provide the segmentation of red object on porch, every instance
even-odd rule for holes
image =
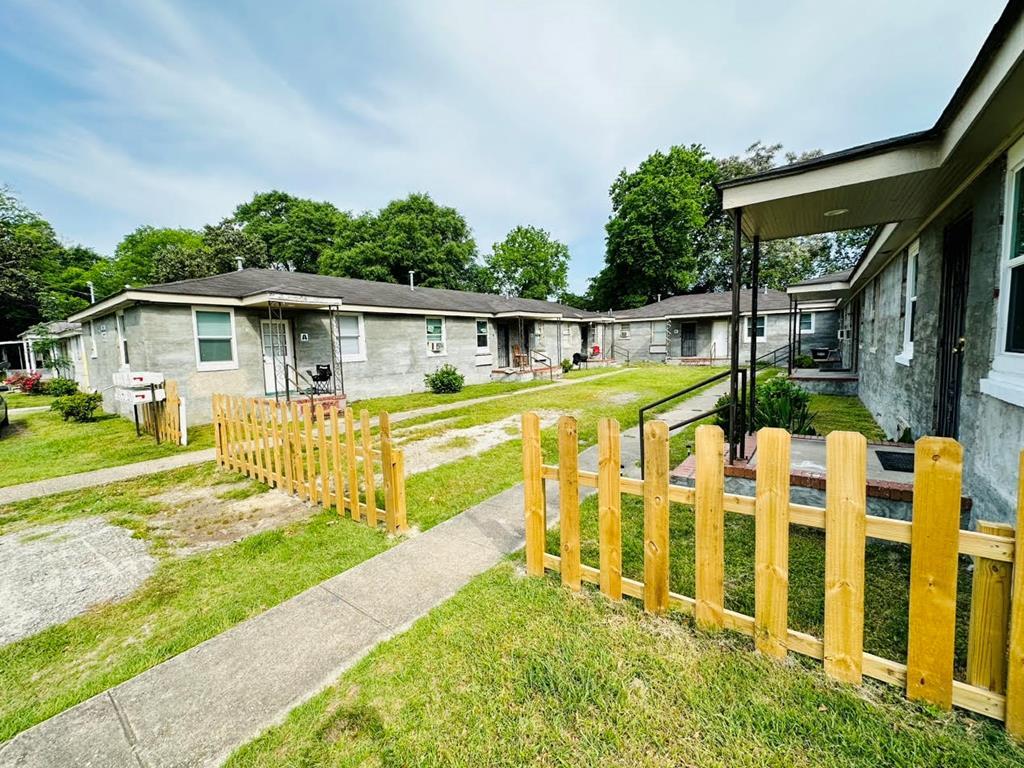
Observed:
[[[599,345],[594,345],[592,349],[592,355],[595,356],[599,356],[600,354],[600,349]]]

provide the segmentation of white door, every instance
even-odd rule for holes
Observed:
[[[261,320],[261,335],[263,351],[263,363],[266,394],[274,394],[285,390],[285,382],[287,374],[286,364],[292,360],[291,338],[289,320]]]

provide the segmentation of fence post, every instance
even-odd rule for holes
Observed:
[[[313,433],[314,415],[312,403],[304,403],[302,407],[306,458],[307,483],[307,499],[314,504],[318,502],[316,462],[314,451]]]
[[[1005,726],[1011,737],[1024,742],[1024,536],[1022,532],[1024,528],[1024,450],[1020,455],[1018,469],[1018,497],[1016,522],[1015,554],[1013,566],[1013,585],[1011,593],[1010,628],[1008,651]]]
[[[274,406],[275,414],[278,418],[275,427],[275,432],[279,431],[278,456],[282,464],[281,475],[284,481],[284,487],[290,493],[294,493],[293,463],[291,452],[291,429],[288,421],[289,413],[287,406],[283,407],[275,399]]]
[[[540,576],[544,574],[544,565],[543,560],[547,523],[541,472],[542,460],[539,419],[537,413],[525,412],[521,416],[522,430],[526,556],[526,567],[529,575]]]
[[[621,495],[620,486],[621,452],[620,427],[617,419],[603,418],[598,423],[598,479],[600,588],[602,593],[615,601],[622,598],[621,547]]]
[[[222,417],[220,407],[221,395],[214,394],[211,399],[214,421],[214,433],[216,462],[220,467],[224,467],[222,425]]]
[[[651,421],[645,424],[643,439],[645,443],[644,454],[644,609],[650,612],[663,613],[668,609],[669,585],[669,526],[668,425],[662,421]]]
[[[860,433],[835,431],[826,437],[825,586],[824,668],[826,675],[844,682],[860,685],[862,681],[865,573],[866,489],[867,441]]]
[[[721,427],[709,424],[697,426],[695,434],[696,451],[695,514],[695,619],[699,627],[706,629],[722,628],[724,624],[724,473],[725,439]]]
[[[395,512],[393,462],[390,419],[387,411],[381,411],[378,418],[381,460],[381,469],[385,509],[385,529],[389,532],[395,532]]]
[[[780,658],[785,657],[787,652],[787,639],[790,468],[790,434],[784,430],[776,428],[763,428],[757,433],[758,460],[756,476],[755,523],[755,604],[754,633],[756,649],[763,654]]]
[[[1012,571],[1010,563],[975,556],[968,640],[967,673],[967,683],[988,689],[998,693],[1005,693],[1007,649]],[[1011,538],[1015,535],[1011,525],[978,521],[977,532]]]
[[[390,532],[397,533],[408,531],[405,482],[404,451],[396,449],[392,451],[393,496],[395,508],[394,527]]]
[[[324,408],[322,402],[318,402],[316,406],[316,421],[318,430],[319,476],[320,486],[319,490],[321,506],[330,507],[330,472],[328,447],[326,435],[326,421]]]
[[[296,401],[290,402],[290,421],[292,445],[292,458],[294,466],[294,493],[297,495],[304,495],[304,473],[302,455],[302,446],[300,420],[299,418],[300,412]]]
[[[962,448],[954,439],[925,436],[916,442],[911,539],[911,558],[907,668],[907,696],[912,700],[922,700],[945,709],[952,707],[952,695],[961,484]]]
[[[337,403],[330,409],[331,431],[331,448],[335,494],[334,501],[337,514],[342,517],[344,513],[344,487],[341,456],[341,440],[339,418]]]
[[[356,521],[361,519],[359,496],[357,459],[355,439],[354,416],[352,407],[346,407],[345,412],[346,457],[349,491],[349,507],[351,518]]]
[[[579,510],[578,474],[578,436],[576,418],[564,414],[558,421],[558,440],[559,456],[558,475],[559,479],[561,579],[562,583],[577,592],[581,587],[580,521]]]
[[[374,462],[372,452],[372,441],[371,437],[369,413],[366,409],[362,409],[360,414],[364,477],[366,502],[365,506],[367,522],[371,527],[376,527],[378,522],[378,513],[376,505],[376,486],[374,474]]]

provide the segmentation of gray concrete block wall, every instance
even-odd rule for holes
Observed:
[[[994,327],[996,320],[995,290],[998,286],[1005,163],[1004,157],[991,166],[919,235],[917,314],[913,358],[909,366],[900,365],[894,358],[903,350],[903,322],[899,315],[904,296],[902,285],[902,255],[895,258],[865,290],[861,326],[859,394],[886,433],[893,438],[908,424],[914,439],[935,431],[936,383],[943,239],[945,227],[968,212],[973,216],[965,334],[967,341],[964,364],[959,439],[964,448],[964,488],[974,501],[972,519],[1014,522],[1018,455],[1024,444],[1024,409],[981,393],[978,382],[988,374],[994,348]]]
[[[838,348],[839,313],[833,311],[814,311],[814,332],[800,334],[800,348],[803,353],[809,355],[812,347],[833,349]]]
[[[652,347],[652,332],[650,319],[626,323],[616,322],[612,328],[613,349],[614,357],[623,362],[651,361],[656,362],[664,362],[667,356],[665,351],[666,347]],[[622,338],[621,333],[623,328],[629,328],[629,338]]]

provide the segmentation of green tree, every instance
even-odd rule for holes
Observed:
[[[351,227],[351,215],[338,209],[331,203],[298,198],[284,192],[275,190],[256,194],[252,200],[237,207],[230,221],[238,226],[248,236],[258,238],[264,245],[264,262],[305,272],[316,272],[322,255],[334,246],[342,234]]]
[[[153,275],[156,282],[168,282],[180,280],[202,278],[235,270],[238,266],[237,259],[241,258],[243,267],[265,268],[269,265],[266,246],[263,241],[226,219],[217,225],[205,225],[199,247],[194,249],[173,243],[162,249]]]
[[[478,287],[480,276],[476,259],[476,246],[466,220],[453,208],[439,205],[426,194],[412,194],[405,198],[393,201],[376,214],[366,213],[350,221],[350,226],[341,232],[338,241],[320,259],[320,273],[395,283],[406,283],[410,271],[415,271],[415,284],[431,287],[465,289]]]
[[[198,259],[203,242],[202,235],[195,230],[141,226],[124,237],[116,247],[113,259],[99,261],[92,270],[91,278],[94,284],[97,300],[117,293],[129,285],[136,287],[167,281],[169,270],[163,266],[164,261],[178,263],[189,258]]]
[[[612,214],[606,225],[606,265],[591,285],[593,305],[599,308],[626,308],[640,306],[656,299],[657,295],[689,292],[698,286],[702,272],[701,251],[705,247],[708,224],[719,211],[715,186],[719,167],[703,146],[695,144],[688,147],[674,146],[666,153],[656,151],[633,172],[622,170],[611,187]]]
[[[547,231],[534,226],[516,226],[507,236],[503,242],[494,244],[491,254],[486,257],[484,267],[490,283],[496,291],[506,296],[540,299],[547,299],[566,291],[568,283],[569,250],[565,244],[553,239]]]

